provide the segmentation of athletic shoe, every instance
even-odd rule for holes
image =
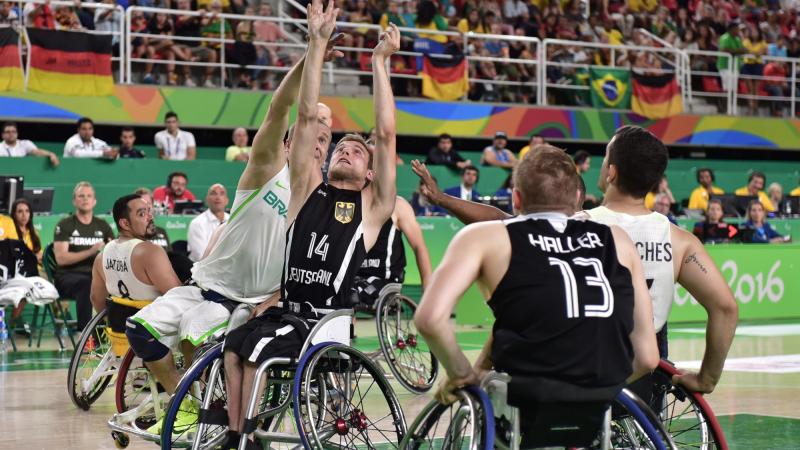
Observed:
[[[199,418],[199,412],[192,399],[184,399],[176,416],[173,426],[173,434],[177,434],[192,433],[196,432],[197,425]],[[154,425],[147,429],[147,432],[151,434],[160,435],[162,430],[164,416],[162,416],[160,420]]]
[[[198,86],[196,84],[191,78],[187,77],[184,82],[184,86],[189,87],[194,87]]]
[[[204,83],[203,82],[203,87],[210,88],[214,88],[218,87],[209,79],[206,79]]]
[[[146,74],[143,78],[142,83],[145,84],[154,84],[154,79],[152,75],[153,74]]]

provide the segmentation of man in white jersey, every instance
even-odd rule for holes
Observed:
[[[264,122],[256,134],[247,166],[239,180],[229,219],[213,236],[205,257],[192,266],[192,284],[172,289],[128,320],[126,333],[135,353],[140,357],[169,394],[173,394],[179,378],[171,351],[179,348],[185,356],[191,356],[194,348],[215,334],[224,330],[231,312],[239,302],[257,305],[256,314],[274,303],[266,301],[279,290],[286,233],[286,218],[290,196],[286,150],[282,140],[287,128],[290,108],[297,96],[302,67],[302,60],[285,78],[274,94]],[[321,104],[319,117],[326,121],[321,129],[316,144],[324,162],[330,138],[330,108]],[[174,425],[174,432],[183,432],[197,422],[196,406],[190,403],[181,407]],[[160,421],[147,431],[159,434],[162,426]]]
[[[179,129],[179,121],[176,113],[170,111],[165,114],[165,130],[160,131],[155,134],[154,139],[155,144],[158,150],[160,159],[177,160],[194,160],[196,157],[196,143],[194,135],[190,132]]]
[[[105,309],[108,295],[135,300],[152,300],[173,288],[181,284],[170,263],[168,256],[163,248],[149,241],[155,233],[155,228],[151,206],[137,193],[118,198],[113,207],[113,216],[118,228],[119,237],[106,244],[101,254],[94,261],[92,272],[91,300],[95,310],[99,312]]]

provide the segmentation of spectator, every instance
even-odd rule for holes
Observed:
[[[653,210],[657,194],[665,194],[668,198],[671,204],[675,204],[676,201],[668,185],[668,181],[665,175],[661,180],[645,197],[645,207],[649,209]]]
[[[113,231],[106,221],[93,215],[96,200],[94,188],[87,182],[80,182],[74,187],[73,196],[74,214],[58,222],[54,235],[54,251],[57,268],[54,281],[57,289],[63,297],[75,299],[77,310],[77,329],[82,331],[92,317],[92,305],[90,299],[92,265],[96,256],[100,253],[106,242],[114,239]]]
[[[282,30],[273,21],[259,20],[255,20],[253,27],[257,41],[262,42],[277,44],[286,40],[286,37]],[[257,54],[263,64],[275,65],[279,65],[283,63],[278,51],[278,45],[257,46]],[[259,12],[259,16],[266,17],[273,17],[272,6],[268,3],[262,3]]]
[[[121,35],[120,20],[123,14],[121,11],[116,8],[98,8],[95,9],[94,18],[95,30],[100,32],[111,33],[112,37],[112,51],[114,55],[119,54],[119,43]],[[102,3],[114,6],[116,6],[116,0],[102,0]]]
[[[425,164],[436,165],[444,165],[452,169],[463,169],[468,166],[472,166],[471,161],[467,160],[460,156],[457,151],[453,149],[453,144],[452,137],[446,133],[439,136],[436,146],[430,149]]]
[[[17,13],[12,6],[11,2],[5,1],[0,1],[0,25],[5,26],[17,27],[19,24],[19,19]]]
[[[420,188],[422,181],[420,181],[418,188],[412,195],[411,204],[416,216],[446,216],[447,212],[441,207],[430,202],[430,201],[425,195],[421,193]],[[436,177],[432,177],[436,182]]]
[[[670,222],[677,225],[677,220],[671,212],[671,206],[672,204],[668,195],[664,193],[660,193],[655,196],[654,206],[653,206],[652,210],[667,217]]]
[[[49,2],[41,3],[32,3],[26,3],[23,10],[23,15],[25,18],[25,24],[34,28],[55,29],[55,17],[51,8]]]
[[[170,111],[165,114],[165,121],[166,129],[161,131],[157,132],[154,138],[155,144],[159,152],[159,159],[178,160],[194,160],[196,157],[196,144],[194,135],[190,132],[179,129],[179,120],[176,113]]]
[[[800,196],[800,186],[797,187],[790,192],[789,196]],[[798,183],[799,185],[800,183],[800,182]],[[796,211],[795,213],[797,213]]]
[[[11,211],[11,215],[16,233],[16,237],[24,243],[36,256],[37,261],[41,266],[42,256],[42,251],[41,242],[33,222],[33,217],[31,205],[26,199],[22,198],[17,200],[12,204]],[[12,309],[12,329],[18,329],[23,310],[26,302],[24,298]],[[30,326],[26,323],[22,323],[22,332],[26,335],[30,335]]]
[[[55,21],[55,30],[71,30],[75,31],[84,29],[79,18],[74,9],[71,6],[59,5],[55,7],[54,17]]]
[[[534,148],[540,145],[545,145],[546,143],[545,139],[541,135],[535,134],[530,137],[529,144],[524,147],[520,150],[518,160],[522,160],[529,151]]]
[[[214,64],[217,62],[218,58],[217,52],[213,49],[203,45],[199,40],[187,40],[185,41],[179,41],[181,46],[191,59],[200,62],[204,62],[210,65],[203,70],[204,74],[200,84],[205,87],[213,88],[215,86],[211,80],[215,70]],[[197,38],[201,36],[201,16],[191,15],[181,15],[176,17],[175,22],[175,35],[180,37]],[[184,85],[188,87],[193,87],[197,86],[191,75],[191,66],[186,65],[182,66],[184,80]],[[177,0],[177,9],[184,11],[191,11],[191,0]],[[205,9],[200,9],[199,12],[205,14]]]
[[[766,184],[766,175],[762,172],[756,170],[751,173],[748,179],[748,184],[745,186],[735,190],[733,194],[740,196],[756,196],[762,207],[768,212],[775,212],[775,207],[772,203],[769,198],[763,190],[763,189]]]
[[[409,25],[401,14],[399,7],[399,1],[395,0],[389,0],[386,12],[382,14],[379,20],[379,24],[384,31],[392,23],[400,27],[409,27]]]
[[[582,177],[586,173],[590,170],[591,158],[589,153],[584,150],[578,150],[573,157],[573,160],[575,163],[578,174]]]
[[[463,200],[474,201],[479,201],[480,193],[474,188],[479,179],[479,170],[473,166],[468,166],[462,169],[461,183],[460,185],[449,188],[444,191],[444,193]]]
[[[16,227],[13,218],[3,214],[0,214],[0,240],[11,239],[15,240],[19,238],[16,232]]]
[[[87,117],[82,117],[77,121],[78,132],[67,140],[64,149],[63,157],[68,158],[72,157],[77,158],[95,158],[116,159],[118,155],[118,151],[109,147],[106,142],[93,136],[94,132],[94,125],[92,120]]]
[[[246,129],[240,127],[235,129],[232,136],[233,144],[226,149],[225,158],[226,161],[241,161],[245,162],[248,161],[251,148],[248,144],[249,137]]]
[[[748,88],[748,92],[752,95],[756,94],[756,86],[758,78],[762,76],[764,72],[764,66],[761,56],[767,54],[768,45],[761,32],[758,27],[748,27],[748,36],[741,42],[749,54],[754,56],[743,58],[743,63],[741,67],[741,74]],[[750,115],[757,115],[757,100],[754,98],[749,99]]]
[[[120,158],[129,158],[134,159],[143,158],[146,156],[144,152],[134,147],[136,138],[134,128],[125,126],[121,129],[119,153]]]
[[[786,202],[784,199],[782,186],[778,182],[774,182],[769,185],[767,190],[767,194],[771,202],[776,208],[776,212],[780,213],[786,210]]]
[[[715,244],[727,242],[734,238],[738,232],[737,228],[724,222],[723,217],[724,215],[722,203],[719,199],[710,199],[707,204],[706,221],[694,223],[693,232],[704,244],[710,243]]]
[[[165,229],[156,225],[154,235],[149,240],[153,243],[165,249],[165,251],[170,252],[171,250],[171,246],[168,235]],[[151,190],[145,187],[141,187],[136,189],[133,193],[141,196],[141,199],[152,208],[153,206],[153,202]]]
[[[206,203],[208,209],[193,219],[190,224],[188,230],[188,238],[189,258],[193,261],[199,261],[203,256],[214,232],[220,225],[228,220],[229,214],[224,212],[229,200],[225,187],[220,184],[214,184],[209,189],[206,198]]]
[[[524,13],[528,13],[528,6],[525,1],[519,0],[503,0],[503,15],[508,21],[513,21],[519,17]]]
[[[687,208],[690,209],[695,209],[706,210],[708,205],[709,199],[712,195],[721,195],[726,192],[722,189],[713,185],[715,178],[713,171],[708,168],[702,168],[697,170],[697,180],[700,185],[691,192]]]
[[[220,37],[227,39],[232,39],[234,29],[228,21],[219,17],[223,9],[222,3],[218,0],[212,0],[210,3],[210,13],[206,14],[201,17],[201,27],[200,32],[202,37],[209,39],[204,41],[203,45],[217,51],[221,50],[221,45],[219,42]],[[205,87],[215,87],[208,79]]]
[[[507,134],[501,130],[495,133],[493,144],[484,148],[480,164],[490,166],[499,167],[507,169],[511,169],[516,165],[517,160],[512,152],[506,148],[507,142]]]
[[[734,55],[741,55],[747,53],[740,36],[740,24],[736,22],[732,21],[728,23],[727,32],[720,37],[718,46],[720,52],[730,53]],[[723,89],[728,92],[732,87],[733,75],[732,70],[735,71],[738,67],[729,68],[730,56],[719,56],[717,60],[717,67],[722,81]]]
[[[448,25],[446,20],[439,13],[436,4],[430,0],[422,0],[419,4],[416,19],[414,26],[419,29],[425,30],[442,31],[448,30]],[[430,40],[442,44],[447,42],[447,36],[439,34],[419,33],[418,38]]]
[[[196,201],[195,195],[187,188],[188,178],[186,174],[182,172],[173,172],[168,177],[166,185],[157,187],[153,192],[153,198],[154,206],[158,209],[161,205],[166,206],[167,211],[171,213],[174,209],[175,201]]]
[[[772,57],[780,57],[784,58],[788,57],[788,50],[786,44],[786,38],[782,35],[780,35],[775,43],[770,43],[768,46],[768,55]]]
[[[40,157],[47,157],[54,167],[60,164],[58,157],[53,153],[49,151],[40,149],[29,140],[18,140],[18,131],[16,123],[10,122],[6,122],[3,126],[2,139],[4,140],[0,144],[0,157],[23,157],[28,155],[32,155]]]
[[[175,73],[175,66],[174,62],[176,58],[185,61],[190,59],[188,52],[183,48],[175,43],[170,37],[175,34],[175,30],[172,18],[165,13],[158,12],[154,14],[147,24],[147,32],[150,34],[164,37],[156,37],[148,38],[148,44],[146,48],[149,60],[157,58],[168,61],[166,65],[167,77],[167,85],[177,85],[177,76]],[[148,62],[145,69],[146,74],[143,80],[144,83],[153,83],[154,81],[152,74],[153,64]]]
[[[254,22],[251,20],[241,20],[236,26],[234,46],[228,48],[226,55],[226,62],[240,66],[238,70],[238,80],[235,82],[231,80],[232,87],[243,89],[249,89],[253,88],[253,71],[245,67],[257,63],[257,52],[254,43]],[[247,11],[245,15],[253,17],[254,11],[252,7],[246,6]]]
[[[787,71],[785,64],[779,61],[770,61],[764,68],[763,74],[765,78],[764,87],[770,97],[785,97],[788,93]],[[770,108],[772,116],[781,117],[783,114],[783,105],[787,100],[769,100]]]
[[[746,215],[746,219],[741,228],[753,232],[749,237],[746,233],[743,237],[743,242],[754,243],[781,243],[786,242],[785,238],[772,228],[766,220],[765,208],[759,200],[753,200],[748,206]]]

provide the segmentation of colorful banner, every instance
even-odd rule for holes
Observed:
[[[674,73],[654,76],[640,75],[634,72],[632,75],[633,85],[632,110],[639,115],[653,119],[670,117],[683,113],[683,107],[680,88],[678,84]]]
[[[630,86],[630,70],[626,69],[596,68],[590,68],[590,74],[591,100],[593,107],[598,108],[629,109],[631,97]]]
[[[398,133],[406,135],[431,136],[447,133],[457,137],[485,137],[489,139],[498,131],[505,131],[510,137],[525,137],[536,133],[550,140],[583,140],[591,142],[608,142],[618,127],[630,124],[645,127],[668,145],[683,144],[708,146],[706,152],[724,152],[720,147],[738,147],[800,149],[800,120],[764,117],[706,116],[684,114],[664,119],[652,120],[633,113],[582,108],[576,109],[517,105],[513,106],[466,102],[445,102],[416,99],[396,99]],[[260,125],[271,99],[271,93],[170,87],[114,85],[112,96],[83,97],[29,92],[0,92],[0,108],[10,120],[75,120],[85,115],[105,124],[121,124],[162,125],[164,114],[171,110],[179,114],[183,126],[188,128],[213,126],[234,128],[242,126],[254,129]],[[322,101],[333,109],[333,129],[338,132],[353,131],[366,132],[375,125],[372,98],[322,97]]]
[[[0,28],[0,91],[24,91],[24,76],[22,68],[21,56],[19,50],[19,35],[13,28]]]
[[[30,40],[31,50],[28,78],[28,88],[33,91],[54,94],[78,96],[107,96],[114,92],[114,84],[111,72],[112,42],[112,35],[96,35],[79,32],[28,28],[27,32]]]
[[[424,57],[422,76],[422,92],[425,97],[437,100],[455,100],[464,96],[469,90],[469,83],[466,68],[466,61],[462,54],[449,59],[430,57],[426,54]]]

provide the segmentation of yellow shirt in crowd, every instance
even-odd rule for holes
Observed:
[[[789,195],[792,196],[800,196],[800,187],[798,187],[791,191]]]
[[[469,30],[469,23],[467,19],[463,18],[457,23],[457,28],[460,32],[465,33],[472,31],[475,33],[487,33],[483,26],[480,22],[474,30]]]
[[[659,0],[627,0],[628,10],[635,12],[655,12],[655,11],[659,4]]]
[[[8,216],[0,214],[0,240],[7,239],[18,239],[18,237],[13,219]]]
[[[763,204],[764,208],[767,212],[773,212],[777,209],[773,205],[769,198],[764,191],[758,191],[758,200]],[[735,195],[742,196],[750,196],[747,186],[735,190]]]
[[[531,146],[529,145],[527,145],[521,149],[519,153],[518,159],[521,161],[529,151]]]
[[[702,185],[693,190],[690,196],[688,204],[688,209],[698,209],[707,210],[709,197],[709,193]],[[718,195],[724,194],[724,190],[716,186],[712,186],[712,190],[713,194]]]
[[[249,154],[252,147],[239,147],[234,145],[230,145],[226,150],[225,160],[229,162],[234,161],[237,156],[241,154]]]

